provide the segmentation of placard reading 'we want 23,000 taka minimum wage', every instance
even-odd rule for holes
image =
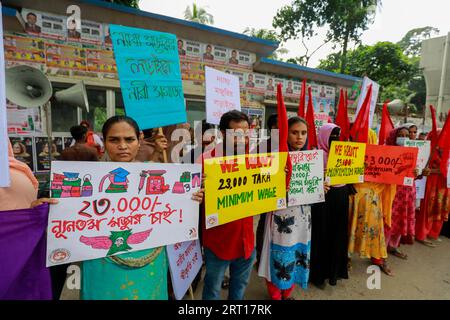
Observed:
[[[286,208],[286,177],[285,168],[287,153],[272,153],[270,154],[252,154],[213,158],[204,160],[205,186],[206,228],[210,228],[247,217],[275,210]]]

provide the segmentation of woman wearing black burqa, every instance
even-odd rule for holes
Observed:
[[[349,189],[348,185],[337,185],[332,187],[325,197],[325,202],[312,205],[312,230],[311,249],[310,272],[310,281],[316,286],[323,289],[327,278],[330,285],[335,286],[338,279],[348,279],[348,224],[349,202]],[[332,141],[338,141],[340,134],[340,128],[334,124],[329,123],[324,125],[319,129],[318,136],[318,147],[324,151],[324,167],[326,167],[330,146]]]

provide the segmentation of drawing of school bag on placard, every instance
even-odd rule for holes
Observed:
[[[92,196],[93,192],[93,187],[91,183],[92,177],[90,174],[86,174],[83,178],[83,183],[81,193],[81,197],[88,197]]]
[[[75,172],[63,172],[64,176],[63,182],[62,185],[62,189],[61,198],[81,197],[81,180],[79,177],[79,173]]]
[[[123,193],[127,192],[129,180],[128,181],[127,177],[130,173],[124,169],[120,167],[110,172],[102,178],[99,187],[99,192],[102,192],[104,183],[108,178],[110,183],[110,184],[106,190],[104,191],[107,193]]]
[[[51,182],[51,197],[54,198],[61,198],[63,185],[63,181],[65,177],[64,175],[56,173],[53,173],[53,179]]]
[[[139,187],[139,192],[143,187],[147,178],[146,191],[146,195],[155,194],[163,194],[169,190],[170,186],[165,183],[165,179],[163,175],[167,172],[164,170],[145,170],[141,172],[140,177],[141,177]]]

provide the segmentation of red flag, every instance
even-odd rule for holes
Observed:
[[[438,136],[437,133],[437,127],[436,112],[433,106],[432,105],[428,106],[430,107],[432,122],[432,131],[431,131],[433,139],[431,142],[432,147],[433,146],[436,144]],[[434,149],[433,147],[432,149]]]
[[[318,147],[316,131],[315,123],[315,119],[312,96],[312,90],[310,86],[308,89],[308,98],[309,96],[307,111],[306,116],[306,120],[308,124],[308,149],[311,150]]]
[[[341,88],[340,93],[338,108],[335,124],[339,126],[341,129],[340,140],[343,141],[348,141],[349,139],[350,123],[348,117],[346,101],[343,88],[342,90]]]
[[[292,172],[292,163],[289,154],[289,150],[287,141],[288,139],[288,121],[287,114],[282,94],[282,85],[279,83],[277,86],[277,110],[278,116],[279,138],[279,152],[286,152],[288,156],[286,164],[288,171],[286,174],[286,186],[289,186]]]
[[[302,87],[300,97],[299,108],[298,112],[298,116],[302,118],[305,118],[305,109],[306,91],[306,79],[304,79],[302,83]]]
[[[386,101],[383,106],[381,124],[379,134],[379,145],[384,145],[387,137],[388,137],[389,133],[394,129],[394,125],[392,121],[389,113],[388,106],[387,106],[389,101]]]
[[[362,105],[356,118],[350,131],[350,135],[353,142],[358,142],[367,143],[368,141],[369,125],[370,105],[372,93],[372,83],[368,89],[365,99]]]
[[[442,149],[445,149],[450,147],[450,110],[449,110],[446,121],[445,122],[438,139],[438,147]]]
[[[447,117],[447,118],[439,136],[437,144],[442,153],[441,161],[440,166],[442,174],[446,177],[447,177],[447,167],[450,155],[450,112],[449,110]]]

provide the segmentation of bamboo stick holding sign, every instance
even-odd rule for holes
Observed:
[[[187,120],[182,83],[176,36],[172,34],[110,24],[110,31],[125,107],[127,115],[135,119],[141,129],[156,128],[174,124],[185,123]]]

